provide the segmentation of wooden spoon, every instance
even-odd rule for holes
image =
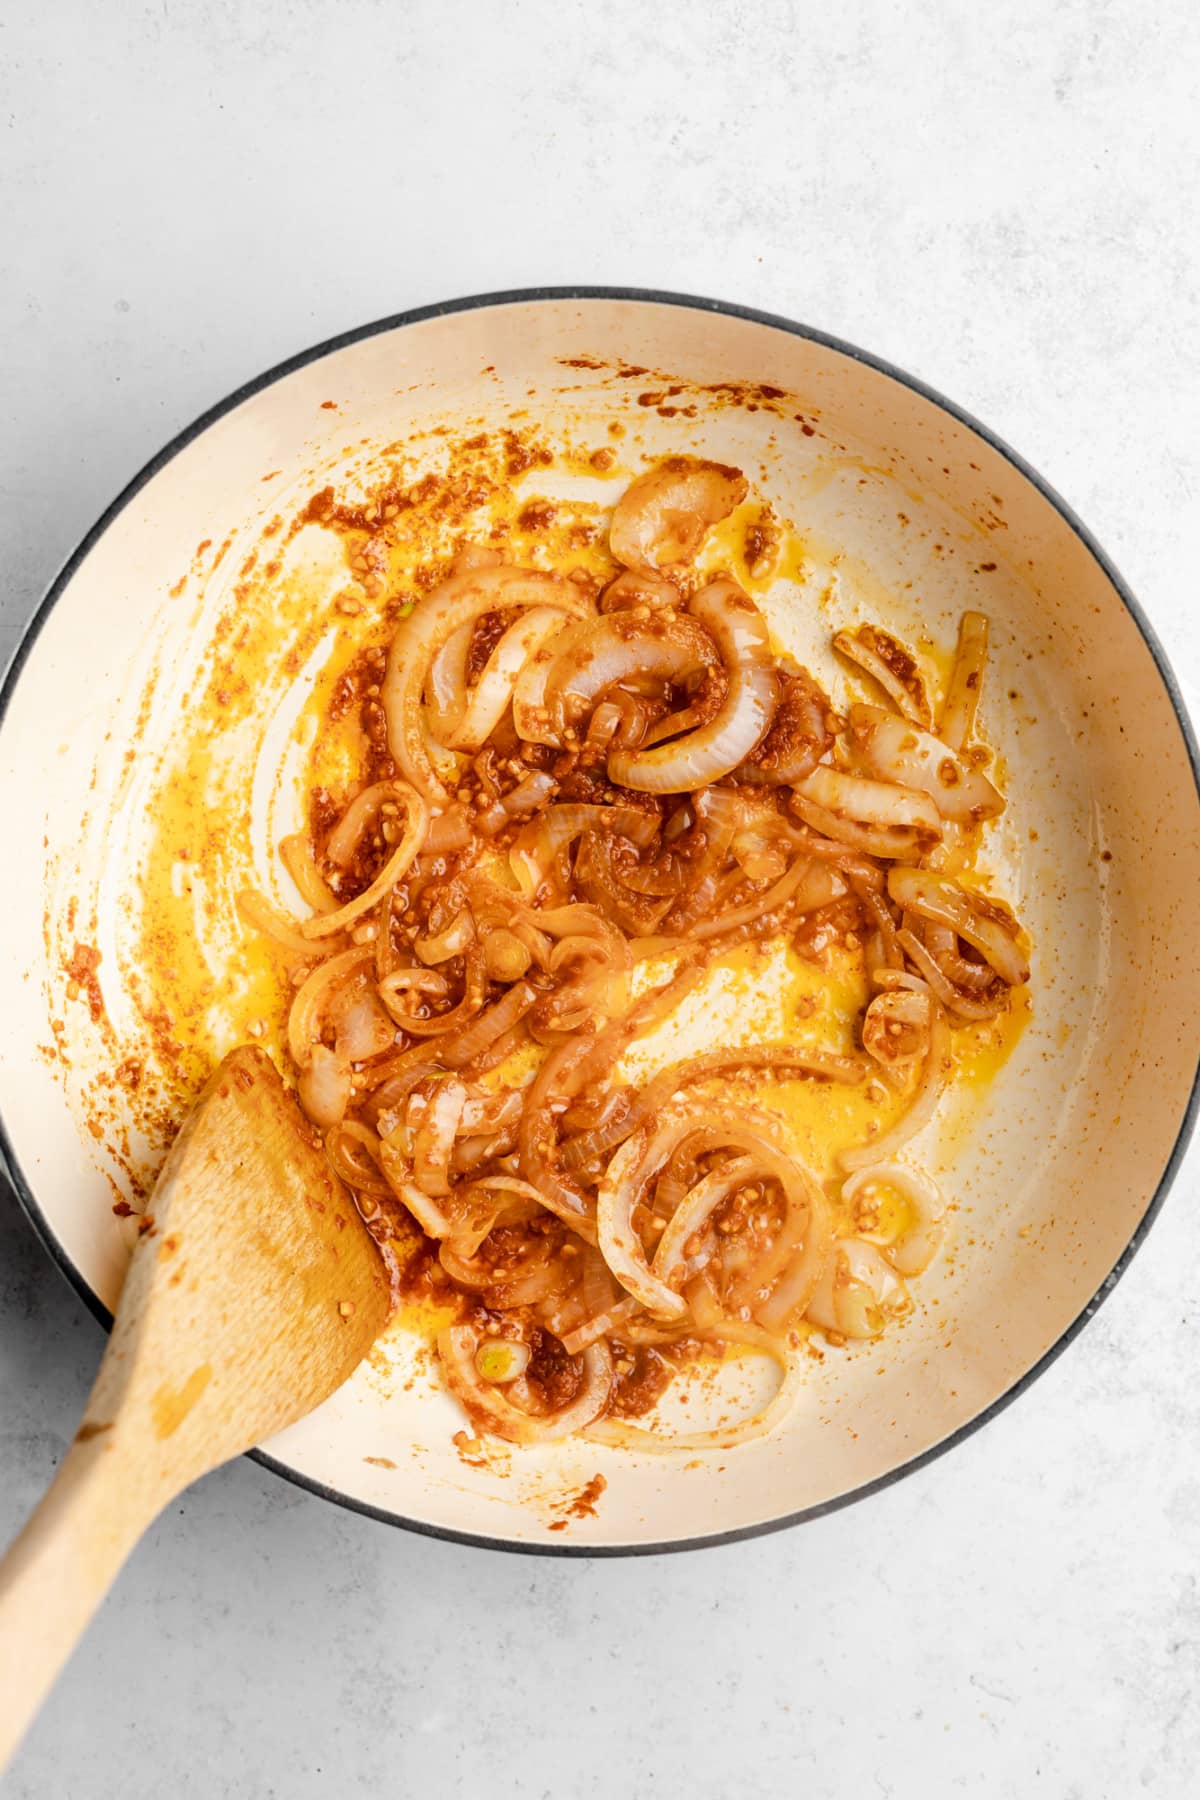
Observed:
[[[0,1566],[0,1771],[4,1766],[132,1548],[164,1507],[194,1480],[308,1413],[337,1389],[366,1355],[389,1317],[389,1286],[381,1257],[349,1197],[329,1169],[320,1143],[262,1050],[243,1046],[224,1060],[174,1143],[149,1204],[152,1221],[135,1248],[108,1346],[78,1431],[47,1494]]]

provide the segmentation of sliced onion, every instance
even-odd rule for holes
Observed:
[[[928,1175],[895,1162],[885,1161],[869,1165],[855,1172],[842,1185],[842,1200],[851,1206],[867,1188],[879,1182],[900,1192],[909,1205],[912,1222],[901,1234],[888,1240],[876,1239],[871,1232],[861,1232],[862,1237],[878,1242],[887,1258],[903,1277],[912,1278],[922,1273],[934,1258],[944,1236],[945,1201],[938,1187]]]
[[[887,1313],[908,1309],[907,1289],[895,1270],[874,1245],[857,1238],[837,1239],[824,1276],[806,1311],[807,1319],[824,1331],[855,1340],[874,1338],[883,1331]]]
[[[428,732],[444,745],[462,717],[468,685],[467,674],[471,648],[477,620],[472,618],[449,637],[431,661],[426,686]]]
[[[471,828],[461,807],[455,805],[432,817],[422,850],[423,858],[445,855],[465,848],[471,840]]]
[[[296,993],[288,1017],[288,1046],[293,1061],[299,1070],[307,1067],[313,1047],[321,1038],[328,1011],[340,987],[370,963],[372,953],[369,946],[354,946],[327,958],[311,971]]]
[[[335,1174],[358,1194],[382,1194],[390,1191],[389,1185],[380,1174],[379,1163],[380,1141],[377,1134],[358,1121],[343,1119],[327,1132],[325,1140],[326,1155]],[[356,1155],[346,1150],[347,1139],[360,1153]]]
[[[958,885],[927,869],[893,868],[888,875],[889,893],[898,906],[938,925],[945,925],[980,953],[999,977],[1010,986],[1021,986],[1029,980],[1031,970],[1019,946],[1019,927],[1013,919],[986,897],[968,892]]]
[[[834,740],[829,725],[832,704],[807,670],[781,672],[779,702],[770,728],[760,744],[736,772],[736,779],[741,783],[781,785],[794,783],[810,773]]]
[[[580,718],[606,689],[633,678],[679,683],[691,673],[717,663],[718,649],[711,636],[690,618],[671,612],[663,612],[646,619],[627,613],[606,614],[593,623],[556,657],[545,684],[545,703],[558,738],[566,727]]]
[[[442,963],[462,954],[475,940],[475,923],[468,908],[461,908],[444,931],[417,936],[413,941],[413,949],[421,963],[430,966]]]
[[[522,980],[514,984],[499,1000],[484,1010],[454,1038],[443,1042],[438,1047],[438,1057],[447,1067],[462,1068],[473,1062],[521,1019],[537,1000],[537,991]]]
[[[426,1096],[414,1121],[414,1111],[420,1098],[419,1093],[412,1096],[409,1103],[410,1124],[416,1124],[413,1132],[412,1179],[425,1194],[438,1196],[450,1193],[449,1162],[467,1098],[466,1086],[454,1076],[436,1082],[431,1093]]]
[[[442,740],[454,749],[471,752],[479,750],[498,724],[509,703],[521,672],[528,660],[561,631],[562,612],[552,607],[534,606],[505,631],[497,643],[475,686],[465,692],[467,696],[461,715]]]
[[[432,1019],[413,1014],[405,1003],[405,997],[415,994],[434,999],[446,999],[450,990],[447,977],[434,970],[402,968],[394,971],[378,984],[378,995],[395,1024],[403,1030],[418,1035],[430,1035],[442,1028],[442,1016]]]
[[[605,613],[636,607],[677,607],[680,602],[680,591],[669,579],[627,568],[611,581],[601,594],[599,602],[600,610]]]
[[[947,1079],[950,1062],[950,1038],[941,1008],[935,1002],[931,1009],[929,1047],[919,1081],[904,1112],[888,1130],[865,1145],[843,1152],[839,1159],[841,1167],[851,1173],[891,1155],[927,1124],[935,1112]]]
[[[544,643],[529,656],[514,686],[512,698],[513,729],[522,741],[560,748],[559,724],[552,721],[546,700],[546,690],[551,671],[561,656],[591,629],[591,616],[571,622],[565,620],[556,639]]]
[[[342,988],[335,997],[329,1008],[329,1018],[334,1030],[337,1053],[351,1063],[361,1063],[392,1049],[396,1042],[396,1028],[380,1005],[373,989],[368,987],[365,973],[359,980]]]
[[[753,1177],[756,1169],[755,1158],[746,1155],[705,1176],[688,1191],[671,1216],[656,1249],[651,1269],[653,1274],[669,1286],[680,1288],[702,1267],[708,1256],[690,1257],[685,1250],[689,1239],[705,1228],[716,1209]]]
[[[825,809],[804,795],[798,785],[793,792],[791,804],[801,819],[823,838],[832,839],[859,853],[886,859],[918,859],[926,853],[930,840],[926,834],[900,827],[875,827],[863,825]],[[812,853],[819,854],[814,844]]]
[[[403,835],[381,871],[363,894],[334,912],[315,916],[303,922],[301,929],[306,938],[323,938],[346,929],[374,908],[404,876],[421,850],[428,826],[429,812],[425,801],[416,790],[397,782],[395,788],[397,799],[405,805],[406,813]]]
[[[600,1248],[607,1264],[622,1286],[656,1317],[675,1320],[686,1314],[686,1302],[650,1267],[633,1222],[633,1213],[651,1179],[662,1169],[679,1145],[690,1133],[703,1132],[705,1144],[749,1149],[766,1161],[785,1183],[790,1208],[807,1176],[773,1144],[774,1122],[748,1108],[730,1109],[714,1104],[704,1108],[693,1102],[666,1109],[616,1152],[601,1182],[597,1197],[597,1223]]]
[[[987,998],[976,998],[963,994],[949,979],[938,961],[911,931],[903,928],[897,935],[897,943],[913,962],[929,986],[946,1008],[964,1020],[981,1022],[998,1016],[1007,1004],[1007,990],[1002,984],[997,994]]]
[[[1004,809],[1004,798],[976,766],[963,758],[940,739],[879,708],[855,704],[849,713],[849,735],[855,756],[871,774],[883,780],[929,794],[942,818],[968,826],[998,816]]]
[[[824,765],[820,765],[795,786],[794,791],[840,821],[901,832],[918,841],[937,842],[942,834],[941,820],[936,808],[927,794],[893,782],[868,779]]]
[[[587,1428],[583,1435],[593,1442],[613,1448],[646,1454],[691,1456],[713,1450],[728,1450],[769,1435],[779,1428],[790,1415],[803,1385],[803,1372],[798,1360],[789,1360],[781,1345],[762,1343],[762,1349],[773,1357],[782,1371],[782,1379],[775,1394],[767,1405],[740,1423],[704,1431],[675,1433],[647,1431],[614,1418],[605,1418]],[[720,1331],[735,1343],[738,1339],[738,1329],[721,1327]]]
[[[926,683],[914,654],[890,634],[880,628],[863,624],[855,632],[841,631],[834,636],[834,647],[876,681],[890,697],[903,716],[927,731],[932,726],[932,712]]]
[[[621,931],[635,938],[647,936],[655,930],[672,906],[671,893],[654,899],[636,886],[626,886],[624,875],[637,875],[637,870],[625,868],[623,861],[618,875],[618,842],[592,831],[582,833],[573,873],[575,885],[592,900]]]
[[[352,800],[331,832],[326,843],[326,854],[329,860],[344,869],[351,865],[364,839],[374,835],[379,829],[385,805],[390,806],[393,812],[405,801],[404,791],[391,780],[368,786]]]
[[[298,1092],[301,1104],[309,1119],[323,1131],[342,1122],[351,1095],[352,1083],[349,1065],[343,1058],[318,1042],[313,1047],[307,1067],[301,1068],[298,1079]]]
[[[300,922],[274,905],[254,889],[243,889],[236,894],[235,902],[239,915],[248,926],[266,936],[280,948],[292,955],[309,960],[318,953],[309,939],[303,936]]]
[[[726,517],[747,496],[748,484],[739,470],[721,464],[671,456],[631,483],[616,505],[610,526],[609,545],[615,560],[644,575],[654,575],[663,566],[688,561],[695,554],[710,527]]]
[[[310,840],[303,834],[296,833],[285,837],[279,843],[280,857],[305,902],[316,912],[331,912],[337,909],[339,902],[320,873]]]
[[[446,1238],[452,1230],[452,1222],[442,1206],[407,1177],[408,1164],[396,1147],[385,1138],[381,1143],[380,1158],[381,1166],[393,1192],[410,1213],[427,1237],[439,1240]]]
[[[445,1329],[438,1337],[438,1349],[450,1387],[478,1428],[521,1445],[554,1442],[580,1431],[597,1418],[607,1404],[612,1387],[613,1369],[611,1350],[602,1338],[583,1352],[583,1383],[573,1402],[556,1413],[538,1418],[515,1406],[496,1386],[482,1380],[475,1361],[482,1339],[473,1326],[461,1325]]]
[[[610,779],[635,790],[658,793],[691,791],[723,778],[740,765],[764,736],[771,723],[780,693],[766,623],[758,609],[731,578],[721,577],[705,586],[690,603],[691,613],[716,642],[728,676],[727,694],[710,721],[683,737],[648,749],[611,752],[607,762]]]
[[[784,875],[761,894],[739,906],[688,928],[688,936],[693,941],[704,941],[744,927],[785,904],[791,904],[800,912],[815,911],[847,893],[846,885],[832,869],[799,856]]]
[[[387,717],[389,749],[401,772],[426,799],[444,803],[448,798],[446,787],[436,772],[422,728],[421,700],[432,659],[451,636],[489,612],[547,605],[570,617],[584,617],[592,608],[577,586],[552,575],[502,566],[461,571],[422,599],[398,628],[392,641],[380,698]]]
[[[549,872],[558,853],[584,831],[614,832],[622,835],[641,848],[647,847],[659,829],[658,815],[629,805],[557,804],[541,817],[522,827],[510,852],[509,860],[517,879],[525,884],[527,892],[534,893]]]
[[[600,1338],[605,1337],[617,1330],[637,1311],[638,1304],[631,1295],[615,1301],[603,1311],[572,1330],[561,1335],[561,1341],[568,1354],[575,1355]]]
[[[503,799],[501,803],[509,817],[521,817],[540,810],[552,799],[558,784],[555,778],[546,771],[535,770],[526,775]]]
[[[886,1069],[904,1068],[927,1054],[931,1019],[931,1004],[929,992],[909,989],[879,993],[867,1006],[862,1029],[863,1046],[872,1057]]]
[[[982,689],[988,649],[989,623],[986,615],[967,611],[961,617],[956,658],[939,725],[939,734],[943,741],[958,752],[970,742]]]

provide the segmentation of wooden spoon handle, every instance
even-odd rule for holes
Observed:
[[[75,1440],[54,1482],[0,1565],[0,1774],[7,1765],[55,1679],[69,1657],[130,1552],[170,1496],[164,1492],[152,1493],[129,1474],[125,1458],[111,1439]]]

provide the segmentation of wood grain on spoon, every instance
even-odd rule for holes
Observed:
[[[338,1388],[365,1357],[387,1321],[391,1303],[385,1266],[351,1199],[328,1167],[320,1138],[304,1119],[265,1054],[246,1046],[226,1057],[180,1132],[159,1177],[121,1296],[111,1337],[79,1429],[45,1498],[0,1566],[0,1770],[12,1752],[131,1549],[162,1508],[197,1478],[310,1412]]]

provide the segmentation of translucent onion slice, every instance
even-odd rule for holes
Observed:
[[[284,837],[279,844],[280,857],[303,899],[316,912],[331,912],[337,909],[339,902],[328,886],[318,868],[312,845],[306,835],[299,833]]]
[[[689,1190],[672,1215],[658,1244],[651,1267],[652,1273],[668,1286],[680,1288],[705,1265],[708,1255],[689,1256],[686,1247],[690,1238],[703,1230],[718,1207],[755,1175],[756,1165],[753,1156],[744,1156],[705,1176]]]
[[[868,772],[880,779],[929,794],[942,818],[968,826],[998,816],[1004,809],[1004,799],[978,767],[963,758],[940,739],[880,708],[856,704],[849,712],[849,737],[855,757]]]
[[[686,1302],[650,1267],[632,1216],[652,1178],[661,1171],[682,1141],[691,1134],[701,1133],[705,1149],[726,1146],[753,1152],[784,1185],[790,1214],[804,1210],[813,1179],[772,1141],[776,1127],[773,1120],[748,1108],[731,1109],[714,1102],[706,1106],[695,1102],[663,1110],[615,1153],[606,1171],[597,1193],[597,1222],[599,1246],[607,1264],[622,1286],[656,1317],[677,1321],[687,1312]],[[803,1231],[794,1217],[792,1236],[798,1249]],[[772,1276],[762,1277],[766,1286]]]
[[[927,854],[931,841],[927,832],[901,827],[863,825],[852,819],[828,810],[808,797],[798,784],[793,790],[791,805],[801,819],[823,839],[832,840],[858,853],[890,860],[916,860]],[[823,853],[818,843],[807,846],[815,856]]]
[[[654,575],[662,567],[689,561],[699,548],[708,530],[744,500],[748,491],[747,480],[737,468],[683,457],[669,457],[630,484],[614,509],[609,535],[610,550],[618,562],[644,575]]]
[[[274,905],[254,889],[243,889],[236,894],[235,902],[238,912],[245,924],[267,937],[280,948],[292,955],[309,960],[319,953],[302,933],[301,922]]]
[[[639,848],[647,848],[659,831],[658,815],[630,805],[607,806],[581,803],[555,805],[546,813],[521,828],[509,853],[510,867],[527,894],[533,894],[548,874],[558,853],[584,831],[612,832],[626,837]],[[540,914],[537,921],[543,930],[551,929]]]
[[[326,958],[311,971],[298,990],[290,1008],[288,1022],[288,1045],[291,1056],[298,1069],[307,1067],[314,1045],[321,1040],[327,1014],[340,987],[350,980],[372,960],[371,946],[354,946]]]
[[[995,1017],[1007,1006],[1007,989],[1001,986],[998,994],[983,999],[965,995],[952,983],[927,947],[910,931],[903,929],[897,933],[897,943],[918,969],[928,985],[946,1008],[960,1018],[973,1021],[981,1021]]]
[[[890,1155],[913,1137],[933,1116],[948,1077],[950,1062],[950,1038],[942,1009],[935,1002],[931,1009],[929,1047],[918,1082],[905,1111],[886,1132],[862,1146],[843,1152],[838,1160],[842,1168],[850,1172],[869,1166]]]
[[[325,1140],[326,1153],[334,1173],[358,1194],[380,1194],[390,1192],[389,1186],[379,1173],[380,1141],[376,1133],[356,1120],[343,1120],[327,1132]],[[355,1148],[348,1150],[347,1143]]]
[[[419,602],[393,635],[381,697],[387,720],[389,750],[403,774],[426,799],[445,804],[450,795],[436,771],[422,727],[422,696],[433,658],[452,635],[492,611],[549,605],[570,618],[589,615],[592,606],[576,585],[552,575],[505,566],[467,570],[452,576]]]
[[[450,1159],[467,1099],[466,1086],[454,1076],[436,1083],[430,1095],[413,1094],[409,1102],[409,1122],[413,1127],[412,1180],[426,1195],[437,1196],[449,1194],[451,1187],[449,1172]]]
[[[437,965],[463,953],[475,939],[475,924],[469,909],[464,907],[455,916],[449,925],[441,932],[420,935],[413,939],[413,949],[420,962],[427,966]]]
[[[863,1238],[877,1243],[893,1266],[902,1276],[910,1278],[920,1275],[931,1263],[944,1238],[945,1201],[935,1182],[926,1174],[891,1160],[871,1164],[855,1172],[842,1185],[842,1200],[852,1206],[871,1185],[884,1184],[899,1192],[908,1205],[911,1222],[899,1235],[883,1238],[867,1230],[860,1233]]]
[[[967,892],[962,887],[930,870],[893,867],[888,876],[888,889],[893,900],[904,910],[949,928],[977,951],[1009,986],[1021,986],[1030,979],[1030,969],[1019,943],[1020,928],[1010,915],[984,896]]]
[[[535,605],[505,631],[497,643],[475,686],[465,691],[467,697],[460,717],[441,739],[452,748],[468,752],[478,751],[500,721],[510,701],[518,679],[529,658],[562,630],[562,612],[554,608]]]
[[[642,573],[627,567],[604,590],[599,599],[600,610],[605,613],[633,607],[677,607],[681,598],[678,589],[668,578]]]
[[[474,1062],[517,1023],[537,1000],[537,992],[528,982],[518,981],[503,996],[464,1027],[460,1034],[439,1044],[437,1049],[438,1059],[448,1067],[461,1068]]]
[[[445,999],[451,990],[446,976],[434,970],[419,968],[401,968],[386,976],[378,985],[379,996],[393,1021],[400,1029],[424,1036],[428,1027],[441,1028],[441,1023],[412,1013],[405,1003],[405,997],[415,994],[433,999]]]
[[[867,1007],[862,1026],[863,1047],[885,1069],[903,1068],[927,1054],[931,1017],[930,992],[911,989],[884,992],[875,996]]]
[[[608,1343],[602,1338],[583,1351],[583,1383],[573,1402],[557,1412],[540,1418],[515,1406],[496,1386],[483,1380],[475,1361],[483,1339],[474,1326],[458,1324],[440,1332],[436,1343],[451,1389],[479,1429],[522,1445],[552,1442],[573,1435],[592,1423],[605,1408],[613,1385],[613,1362]]]
[[[956,658],[939,723],[939,736],[953,749],[960,752],[970,741],[983,685],[988,650],[989,622],[985,615],[975,612],[965,612],[960,621]]]
[[[927,685],[915,655],[896,638],[880,628],[863,624],[855,632],[839,631],[833,641],[835,649],[852,661],[882,687],[905,718],[927,731],[932,725],[932,714]]]
[[[711,636],[690,618],[673,612],[661,612],[647,619],[627,613],[603,615],[558,654],[546,678],[544,700],[558,740],[566,728],[586,713],[605,690],[633,678],[676,682],[717,662],[720,653]]]
[[[374,783],[360,792],[348,805],[338,823],[331,832],[326,843],[326,854],[329,860],[343,869],[350,866],[364,839],[378,832],[385,804],[395,810],[404,803],[404,794],[393,781]]]
[[[523,741],[561,748],[558,724],[553,722],[546,701],[546,690],[550,673],[558,659],[589,630],[592,621],[589,617],[571,622],[564,620],[556,638],[544,643],[528,657],[514,686],[512,698],[512,714],[514,730]]]
[[[827,696],[806,670],[781,671],[779,702],[770,729],[750,758],[739,767],[735,778],[740,782],[753,785],[777,785],[794,783],[810,773],[833,741],[830,727],[831,705]]]
[[[619,1419],[605,1418],[588,1427],[583,1435],[593,1442],[613,1448],[645,1454],[690,1456],[713,1450],[729,1450],[769,1435],[779,1428],[790,1415],[803,1385],[803,1373],[798,1359],[790,1360],[782,1346],[756,1342],[753,1346],[771,1355],[781,1370],[780,1385],[767,1405],[740,1423],[698,1432],[657,1432],[630,1425]],[[721,1326],[713,1329],[719,1338],[732,1342],[738,1341],[738,1328]]]
[[[910,1303],[904,1281],[875,1245],[857,1237],[836,1240],[822,1280],[810,1300],[805,1317],[821,1330],[854,1340],[871,1339],[882,1334],[888,1314],[907,1310]]]
[[[795,786],[795,791],[838,820],[848,820],[858,825],[902,831],[932,844],[942,837],[942,825],[937,809],[927,794],[895,782],[869,779],[824,765],[820,765]]]
[[[472,618],[449,637],[431,661],[426,687],[426,725],[429,732],[439,743],[445,744],[462,717],[468,688],[467,672],[476,619]]]
[[[739,766],[769,730],[780,693],[765,619],[749,597],[729,577],[721,577],[705,586],[690,602],[690,612],[716,642],[728,676],[727,692],[721,706],[707,723],[679,738],[645,749],[612,751],[607,761],[610,779],[635,790],[655,793],[692,791],[723,778]]]
[[[373,909],[405,875],[421,850],[429,824],[429,809],[423,797],[414,789],[397,781],[395,788],[397,799],[404,805],[406,812],[403,834],[384,867],[363,894],[334,912],[315,916],[304,921],[301,927],[302,933],[309,938],[323,938],[347,929]]]
[[[309,1119],[323,1131],[342,1122],[352,1091],[351,1071],[346,1060],[318,1042],[313,1046],[309,1062],[299,1073],[298,1092],[301,1104]]]
[[[424,1192],[411,1178],[411,1164],[399,1141],[400,1134],[384,1136],[380,1141],[379,1156],[380,1168],[392,1191],[411,1214],[426,1236],[438,1240],[448,1237],[453,1229],[451,1218],[438,1200]]]

